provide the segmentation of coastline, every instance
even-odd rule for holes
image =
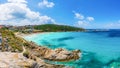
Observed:
[[[54,50],[47,47],[41,46],[39,46],[33,42],[28,41],[23,38],[26,36],[27,36],[39,34],[49,33],[51,32],[41,32],[43,33],[40,32],[36,33],[25,34],[21,33],[15,33],[16,36],[24,40],[25,42],[29,42],[27,44],[29,45],[26,47],[24,47],[30,50],[29,51],[31,52],[29,53],[34,53],[36,54],[32,54],[32,55],[41,57],[43,61],[45,58],[45,60],[54,61],[63,62],[67,62],[73,60],[78,60],[81,56],[81,51],[79,50],[68,51],[67,49],[59,48],[54,49]],[[32,48],[29,49],[29,47],[29,46],[33,48],[35,49],[30,49]],[[36,59],[35,57],[34,59]]]
[[[66,58],[65,60],[61,60],[60,58],[62,57],[66,57],[65,56],[64,54],[71,54],[67,52],[69,51],[66,49],[57,49],[53,50],[55,49],[50,49],[46,47],[42,46],[38,46],[33,42],[28,41],[23,38],[22,36],[24,35],[29,36],[26,34],[24,34],[20,33],[22,34],[21,37],[20,36],[18,37],[22,39],[26,41],[25,42],[27,41],[29,43],[26,47],[26,45],[22,45],[26,48],[24,49],[28,49],[30,53],[29,57],[31,60],[37,61],[35,60],[38,59],[40,60],[37,60],[38,61],[43,61],[45,65],[46,64],[49,63],[49,64],[54,66],[55,65],[63,65],[65,66],[67,64],[64,65],[64,61],[65,63],[69,63],[70,60]],[[62,54],[61,55],[64,55],[64,56],[62,56],[58,57],[58,59],[51,58],[51,57],[55,57],[59,55],[60,55],[60,54],[56,54],[59,52]],[[34,34],[41,34],[39,33],[33,33],[29,34],[29,35]],[[80,61],[83,61],[81,57],[81,54],[80,57],[78,58],[81,58]],[[15,38],[14,36],[15,40],[17,40],[16,37],[17,39],[17,34]],[[13,53],[19,54],[20,53],[12,52]],[[1,55],[3,53],[4,55],[4,52],[0,53]],[[65,53],[63,52],[68,51]],[[79,62],[79,59],[75,59],[78,60]],[[81,53],[82,52],[79,53],[80,55]],[[8,54],[11,55],[11,53]],[[83,56],[82,56],[83,58],[85,57]],[[52,60],[53,63],[51,63]],[[96,62],[99,63],[99,61]],[[5,34],[7,33],[6,31]],[[9,52],[11,51],[6,51]],[[44,61],[45,58],[45,63]],[[108,63],[111,64],[113,63]],[[47,33],[49,33],[48,31]],[[18,35],[20,35],[19,33]],[[38,58],[36,58],[37,56]],[[4,61],[3,59],[2,61]],[[35,62],[37,63],[39,62]],[[43,34],[44,36],[44,33]],[[7,35],[8,37],[8,34]],[[9,37],[8,38],[9,40]],[[33,53],[35,54],[32,54]],[[49,61],[46,61],[47,60]],[[74,63],[74,60],[73,61]],[[40,63],[41,65],[41,62]],[[101,64],[102,66],[102,63]]]
[[[53,32],[40,32],[32,33],[34,32],[30,33],[28,33],[24,34],[26,33],[22,33],[16,32],[18,33],[14,33],[22,37],[27,36],[29,36],[38,34],[42,34],[51,33],[55,33]],[[82,32],[80,31],[65,31],[68,32]],[[60,31],[61,33],[63,32],[61,31]],[[56,31],[56,33],[57,33],[57,32]]]
[[[42,32],[32,33],[28,33],[26,34],[17,32],[17,33],[14,34],[16,35],[23,38],[25,36],[29,36],[39,34],[49,33],[51,32]]]
[[[28,41],[23,38],[23,36],[27,36],[32,34],[30,34],[14,33],[14,32],[7,30],[8,31],[3,31],[5,32],[1,34],[5,34],[5,36],[3,36],[4,40],[4,43],[8,43],[8,40],[11,40],[12,37],[13,38],[15,39],[12,39],[12,43],[13,42],[17,41],[16,44],[18,45],[21,44],[20,50],[21,49],[23,50],[19,51],[18,50],[12,51],[12,49],[14,48],[10,47],[11,49],[5,47],[6,50],[0,52],[0,56],[1,54],[2,56],[0,59],[0,64],[1,62],[3,66],[0,66],[1,67],[8,68],[10,67],[19,68],[17,67],[22,68],[26,67],[29,68],[41,67],[48,68],[63,68],[67,67],[63,64],[53,64],[46,61],[45,60],[53,61],[54,62],[58,61],[59,62],[68,62],[72,60],[75,61],[73,60],[77,60],[81,57],[80,54],[81,54],[80,50],[77,50],[69,51],[66,49],[61,48],[53,49],[48,48],[43,46],[39,46],[33,42]],[[38,33],[31,33],[34,34],[40,34]],[[3,58],[9,58],[7,59],[1,59]],[[11,45],[8,46],[13,46],[13,44]],[[11,60],[13,61],[15,62],[11,62]],[[17,45],[14,45],[14,47],[15,46]],[[69,67],[71,66],[66,66]],[[49,33],[48,31],[47,33]],[[21,61],[18,61],[19,60]]]

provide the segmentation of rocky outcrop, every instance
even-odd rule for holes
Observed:
[[[45,47],[41,47],[37,46],[33,47],[33,42],[32,45],[33,49],[31,50],[30,50],[32,54],[38,57],[42,57],[44,59],[55,61],[66,61],[75,60],[79,59],[81,54],[80,50],[77,50],[69,51],[65,49],[60,48],[53,50]],[[35,45],[35,44],[34,43],[34,45]]]
[[[28,68],[32,65],[30,64],[34,62],[33,61],[29,59],[28,59],[25,57],[20,53],[4,52],[0,52],[0,68],[22,68],[27,67]]]
[[[65,66],[63,65],[56,65],[44,64],[40,64],[35,62],[35,63],[32,64],[31,68],[65,68]]]
[[[0,52],[0,57],[1,55],[0,60],[0,68],[62,68],[66,66],[62,65],[57,65],[45,63],[43,60],[39,58],[35,61],[27,58],[22,55],[22,53],[18,53],[8,52]]]
[[[79,50],[73,51],[67,51],[66,49],[58,48],[60,49],[51,50],[48,55],[47,53],[44,58],[48,60],[57,61],[67,61],[80,59],[79,58],[80,51]]]

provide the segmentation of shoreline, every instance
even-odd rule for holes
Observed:
[[[18,33],[14,33],[22,37],[23,36],[24,37],[25,36],[29,36],[34,35],[41,34],[54,33],[58,33],[56,32],[40,32],[32,33],[28,33],[24,34],[26,33],[22,33],[16,32]],[[68,32],[82,32],[80,31],[65,31]],[[63,33],[62,30],[61,33]],[[59,32],[59,31],[58,30],[58,32]]]
[[[30,51],[30,53],[36,53],[32,55],[37,56],[38,56],[42,58],[43,58],[43,60],[55,61],[62,62],[68,62],[72,60],[75,61],[75,60],[79,60],[81,57],[81,51],[80,50],[76,50],[70,51],[66,49],[62,48],[59,48],[51,49],[47,47],[43,46],[39,46],[35,43],[34,42],[25,40],[24,37],[25,36],[33,35],[37,34],[41,34],[44,33],[42,34],[47,33],[51,33],[49,32],[41,32],[43,33],[39,32],[41,33],[32,33],[28,34],[18,33],[20,34],[16,33],[15,34],[16,36],[21,38],[22,39],[29,44],[28,45],[26,48],[30,50],[28,51]],[[33,48],[35,49],[30,49],[32,48],[29,49],[29,48],[29,46]]]
[[[28,33],[26,34],[17,32],[17,33],[14,34],[16,35],[23,38],[25,36],[29,36],[39,34],[49,33],[51,32],[42,32],[32,33]]]

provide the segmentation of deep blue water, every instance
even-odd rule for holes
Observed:
[[[32,41],[38,44],[39,45],[47,46],[48,47],[53,49],[56,48],[65,48],[70,50],[79,49],[82,51],[82,55],[81,59],[77,60],[78,61],[64,62],[54,62],[58,64],[63,64],[63,63],[70,66],[75,66],[77,68],[112,68],[112,67],[116,68],[120,68],[120,30],[111,30],[107,31],[97,31],[81,32],[58,32],[38,34],[33,35],[29,36],[26,36],[25,39],[31,41]]]

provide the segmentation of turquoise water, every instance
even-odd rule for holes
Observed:
[[[119,29],[118,31],[110,30],[112,31],[102,32],[63,32],[49,33],[37,34],[29,36],[26,36],[25,39],[29,41],[32,41],[40,45],[46,46],[53,49],[56,48],[65,48],[70,50],[79,49],[82,51],[82,55],[81,59],[80,59],[76,61],[72,61],[67,63],[68,62],[56,62],[54,63],[61,64],[63,63],[69,66],[74,66],[76,68],[113,68],[111,67],[116,68],[120,68],[120,33]]]

